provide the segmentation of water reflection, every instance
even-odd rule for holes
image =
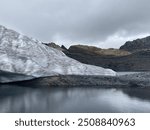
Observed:
[[[0,112],[150,112],[150,91],[138,90],[125,90],[107,89],[85,88],[31,88],[25,88],[25,87],[5,85],[0,87]],[[135,94],[140,91],[140,94]],[[147,96],[145,96],[146,94],[147,92]],[[143,99],[142,97],[143,94]]]

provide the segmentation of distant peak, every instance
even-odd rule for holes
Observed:
[[[147,49],[150,49],[150,36],[147,36],[147,37],[139,39],[139,38],[135,40],[131,41],[127,41],[124,45],[120,47],[120,50],[126,50],[124,51],[134,52]]]

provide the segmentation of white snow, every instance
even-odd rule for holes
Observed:
[[[110,69],[105,69],[101,67],[95,67],[97,66],[83,64],[75,60],[68,57],[62,52],[53,48],[47,46],[43,44],[39,41],[20,34],[12,30],[6,28],[2,26],[0,26],[0,70],[10,72],[22,74],[29,75],[36,77],[50,76],[57,75],[104,75],[115,76],[116,74],[117,73]]]

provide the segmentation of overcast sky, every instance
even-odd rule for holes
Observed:
[[[31,37],[33,37],[44,42],[49,42],[53,41],[61,45],[62,44],[66,45],[67,47],[72,44],[80,44],[95,45],[104,48],[108,48],[112,47],[116,48],[125,43],[125,41],[143,37],[150,35],[150,0],[0,0],[0,24],[13,29]]]

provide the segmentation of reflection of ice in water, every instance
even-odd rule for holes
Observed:
[[[81,88],[70,88],[42,89],[44,88],[40,89],[23,88],[9,86],[11,87],[11,92],[12,93],[8,94],[9,88],[9,87],[5,90],[4,88],[2,93],[6,92],[7,96],[2,96],[4,97],[0,99],[0,112],[150,112],[150,102],[148,101],[141,100],[137,98],[132,98],[126,94],[121,91],[113,89],[103,89]],[[0,95],[1,97],[1,92]]]

